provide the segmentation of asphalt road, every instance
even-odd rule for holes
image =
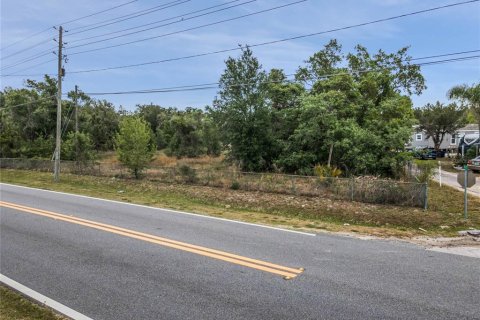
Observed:
[[[360,319],[480,319],[480,259],[429,251],[415,245],[393,241],[364,240],[328,234],[306,235],[175,212],[0,184],[2,204],[0,218],[0,269],[2,274],[93,319]],[[281,275],[236,263],[216,258],[207,251],[192,252],[184,250],[187,245],[200,246],[206,250],[214,249],[298,270],[306,268],[291,280],[285,280]],[[159,238],[181,242],[178,248],[163,245]],[[105,225],[136,231],[134,239],[131,232],[110,228]]]
[[[457,177],[458,173],[453,173],[442,170],[442,183],[451,186],[461,191],[465,190],[458,184],[457,180]],[[480,176],[479,174],[475,174],[476,178],[476,184],[470,188],[466,189],[468,193],[474,196],[480,197]],[[435,178],[438,182],[440,180],[438,172],[437,171]]]

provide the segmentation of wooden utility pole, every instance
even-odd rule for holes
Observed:
[[[63,42],[63,30],[62,26],[59,27],[58,50],[58,77],[57,84],[58,88],[57,97],[57,111],[56,134],[56,147],[55,152],[54,175],[54,179],[57,183],[60,178],[60,160],[61,138],[61,109],[62,87],[62,81],[63,71],[62,66],[63,56],[62,52]]]
[[[79,131],[78,122],[78,87],[79,86],[75,85],[74,108],[75,106],[75,139],[76,155],[75,160],[78,161],[79,153],[78,135]]]

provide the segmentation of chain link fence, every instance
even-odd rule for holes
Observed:
[[[271,173],[252,173],[233,170],[215,169],[195,169],[186,165],[170,167],[152,167],[144,171],[144,178],[153,182],[177,184],[189,184],[252,191],[276,193],[337,199],[379,204],[390,204],[426,208],[427,204],[427,184],[394,180],[384,180],[373,177],[363,177],[341,178],[290,175]],[[123,178],[132,177],[128,169],[119,164],[99,163],[100,162],[80,163],[68,161],[61,161],[61,173]],[[0,167],[13,169],[34,170],[48,172],[53,172],[53,161],[32,159],[0,159]]]

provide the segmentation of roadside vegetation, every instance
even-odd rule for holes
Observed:
[[[226,59],[225,69],[219,80],[218,92],[211,105],[203,109],[187,108],[183,110],[154,104],[136,106],[135,110],[128,111],[105,100],[95,100],[81,91],[68,93],[69,98],[63,101],[63,141],[60,159],[87,162],[98,158],[98,152],[116,151],[121,162],[130,169],[133,176],[140,179],[142,170],[150,164],[152,149],[164,150],[166,155],[181,158],[191,158],[224,155],[226,161],[243,171],[266,172],[306,175],[314,175],[316,166],[332,167],[342,177],[367,175],[398,179],[402,177],[404,167],[412,156],[405,152],[405,145],[411,138],[413,125],[420,123],[438,143],[445,135],[467,121],[467,108],[475,121],[477,114],[476,94],[478,85],[453,91],[451,96],[459,101],[461,105],[428,105],[420,111],[415,112],[410,96],[421,94],[426,87],[425,80],[418,65],[411,62],[407,47],[388,53],[382,50],[371,52],[359,44],[350,52],[345,52],[339,42],[333,38],[320,50],[307,58],[292,77],[280,69],[265,69],[249,47],[243,47],[240,56]],[[56,121],[56,80],[46,75],[43,81],[25,80],[25,88],[5,88],[0,94],[0,158],[33,158],[50,159],[54,150]],[[75,133],[75,123],[71,121],[74,108],[74,100],[79,102],[79,132]],[[133,130],[139,124],[127,126],[131,121],[141,123],[142,132]],[[437,127],[451,121],[447,128]]]
[[[384,236],[410,237],[419,235],[438,236],[456,236],[459,229],[480,228],[480,198],[469,197],[470,208],[468,221],[463,219],[463,194],[455,189],[447,187],[440,188],[438,184],[431,182],[429,190],[429,209],[425,211],[419,208],[401,207],[386,205],[376,205],[314,197],[297,196],[262,192],[255,192],[181,184],[167,184],[143,180],[69,175],[65,174],[59,183],[52,183],[52,173],[2,169],[0,181],[39,188],[79,194],[152,206],[168,208],[245,221],[313,231],[339,231]]]
[[[359,44],[350,52],[344,52],[340,43],[335,38],[305,60],[294,75],[288,75],[281,69],[265,69],[249,47],[242,47],[239,57],[229,57],[219,81],[218,92],[211,104],[203,109],[166,107],[156,104],[138,105],[130,112],[107,101],[93,99],[81,91],[69,93],[63,104],[63,138],[61,160],[72,160],[74,170],[63,170],[60,184],[52,184],[50,173],[2,169],[1,181],[151,205],[192,211],[238,219],[291,227],[408,236],[419,234],[454,235],[456,230],[479,226],[479,199],[472,199],[471,220],[462,220],[462,194],[431,182],[428,194],[429,209],[424,213],[425,183],[429,182],[436,166],[435,162],[416,163],[421,173],[414,176],[405,169],[412,168],[412,154],[405,149],[416,125],[434,139],[437,149],[446,134],[452,133],[466,122],[479,121],[478,100],[479,84],[455,87],[449,94],[456,104],[430,104],[420,110],[414,110],[411,95],[419,95],[427,88],[420,67],[413,63],[407,47],[388,53],[382,50],[371,52]],[[0,157],[3,168],[27,168],[5,165],[11,158],[45,160],[43,166],[29,169],[48,171],[55,143],[57,82],[46,74],[42,81],[26,79],[24,88],[6,88],[0,92]],[[254,188],[248,179],[240,181],[222,175],[222,171],[258,174],[261,181]],[[300,182],[313,181],[308,192],[299,192],[291,175],[309,176]],[[75,108],[73,101],[78,101],[80,107],[78,129],[71,119]],[[106,174],[99,173],[101,165],[119,165]],[[275,185],[276,174],[284,174],[282,184]],[[216,171],[216,175],[208,173],[199,176],[203,169]],[[385,204],[400,204],[404,206],[366,204],[355,201]],[[369,183],[373,186],[366,193],[361,188]],[[70,175],[66,172],[81,173],[85,176]],[[456,170],[446,164],[443,170]],[[279,185],[284,189],[270,191]],[[357,178],[362,187],[356,188]]]
[[[67,318],[57,314],[45,307],[39,305],[25,298],[11,289],[0,284],[0,319],[5,320],[67,320]]]

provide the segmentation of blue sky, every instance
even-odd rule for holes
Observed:
[[[70,55],[65,66],[67,74],[63,86],[65,92],[73,89],[75,83],[85,92],[104,92],[138,90],[217,82],[224,69],[224,61],[229,55],[237,57],[239,52],[225,53],[140,67],[71,75],[70,71],[125,65],[185,56],[235,47],[239,44],[253,44],[336,28],[457,2],[461,0],[339,0],[335,1],[309,0],[291,6],[238,20],[128,45],[84,54]],[[347,53],[357,44],[362,44],[372,52],[381,49],[390,52],[409,45],[411,57],[418,57],[480,49],[480,2],[473,3],[368,26],[261,47],[252,49],[265,69],[282,68],[288,74],[293,73],[307,58],[320,49],[332,38],[338,39]],[[139,0],[114,10],[64,25],[65,30],[66,54],[161,35],[290,3],[296,0],[257,0],[227,10],[133,35],[77,48],[69,48],[86,42],[77,40],[154,22],[231,1],[223,0],[190,0],[163,10],[74,35],[83,27],[173,1]],[[128,2],[128,0],[85,0],[81,1],[59,0],[1,0],[1,48],[55,25]],[[438,100],[446,102],[446,91],[456,84],[480,82],[480,59],[422,67],[428,88],[422,95],[412,97],[415,108]],[[131,110],[138,104],[153,103],[168,107],[203,107],[213,101],[216,90],[204,91],[101,96],[117,105]],[[53,51],[56,44],[52,39],[57,37],[57,31],[52,29],[1,50],[3,68],[41,52]],[[56,57],[52,53],[38,59],[2,70],[1,86],[22,87],[25,77],[4,77],[9,74],[39,74],[56,72],[56,61],[41,64]],[[38,43],[43,44],[20,53],[15,53]],[[231,4],[241,4],[249,0],[242,0]],[[480,55],[479,51],[468,55]],[[33,80],[41,76],[31,76]]]

